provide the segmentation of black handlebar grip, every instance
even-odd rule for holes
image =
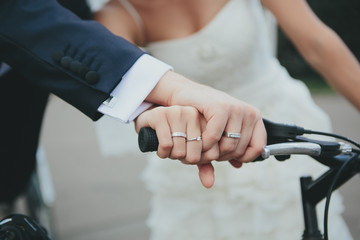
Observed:
[[[264,124],[267,132],[268,138],[267,140],[268,144],[283,142],[287,139],[294,139],[295,137],[304,133],[304,129],[300,127],[293,125],[285,124],[281,124],[270,121],[266,119],[263,119]],[[138,139],[138,143],[139,147],[142,152],[146,152],[157,151],[158,145],[158,141],[156,133],[152,128],[146,127],[148,128],[142,128],[139,133]],[[256,160],[261,161],[261,157]]]
[[[139,149],[140,147],[141,152],[146,152],[157,151],[158,146],[159,144],[158,139],[156,133],[156,131],[149,127],[145,127],[147,128],[141,128],[139,132],[138,141]]]

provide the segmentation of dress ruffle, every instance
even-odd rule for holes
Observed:
[[[153,194],[151,205],[152,209],[148,224],[152,231],[152,239],[160,240],[165,239],[206,239],[210,240],[229,239],[244,239],[248,240],[257,239],[300,239],[303,229],[303,218],[301,204],[299,176],[309,173],[309,168],[318,173],[324,171],[324,167],[317,164],[304,164],[304,161],[315,162],[301,157],[280,163],[275,160],[270,160],[260,163],[248,163],[240,169],[235,169],[225,163],[215,163],[216,174],[214,187],[210,190],[202,187],[197,177],[197,168],[193,166],[182,165],[181,163],[161,160],[156,157],[150,157],[149,167],[143,174],[147,187]],[[340,194],[333,193],[329,219],[330,239],[352,239],[342,219],[338,217],[343,211]],[[323,202],[318,207],[318,217],[320,226],[322,230]]]

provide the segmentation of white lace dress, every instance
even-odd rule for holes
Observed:
[[[143,175],[144,182],[152,194],[151,211],[148,221],[152,240],[255,240],[260,239],[274,240],[301,239],[303,225],[299,181],[299,177],[305,175],[320,176],[327,168],[306,157],[295,157],[285,162],[278,162],[273,159],[258,163],[247,164],[240,169],[233,168],[227,163],[215,163],[215,185],[210,190],[202,187],[199,180],[197,167],[184,165],[176,161],[159,159],[155,154],[148,154],[149,161]],[[265,117],[273,121],[292,123],[311,129],[330,131],[329,118],[314,104],[308,91],[304,84],[292,78],[273,56],[272,49],[260,0],[230,0],[209,24],[199,31],[185,38],[151,43],[145,48],[150,54],[174,66],[176,71],[194,80],[224,91],[259,108]],[[352,239],[348,230],[341,216],[343,209],[340,196],[336,193],[332,198],[329,221],[330,239]],[[319,207],[319,224],[322,229],[323,203]]]

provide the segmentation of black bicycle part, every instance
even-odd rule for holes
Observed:
[[[351,154],[334,156],[330,162],[337,162],[338,164],[334,165],[326,172],[313,181],[311,177],[301,177],[300,181],[301,185],[301,192],[303,209],[305,229],[303,235],[303,240],[325,240],[321,234],[319,235],[320,231],[318,227],[316,211],[316,205],[322,200],[326,197],[329,197],[329,191],[332,192],[337,189],[349,180],[355,175],[360,172],[360,159],[359,154]],[[341,174],[337,176],[339,170],[347,162],[346,166],[342,169]],[[323,222],[327,222],[326,218]]]
[[[326,199],[324,213],[324,240],[328,240],[328,215],[331,197],[334,190],[335,186],[338,181],[338,180],[344,172],[344,169],[346,169],[347,165],[351,163],[358,155],[356,155],[347,159],[338,170],[331,184],[327,194]]]
[[[304,134],[309,134],[320,135],[332,137],[339,139],[341,139],[352,144],[358,148],[360,148],[360,143],[357,142],[351,139],[337,134],[324,132],[308,130],[304,130]]]
[[[0,221],[0,240],[51,240],[48,235],[46,229],[41,226],[32,218],[28,216],[20,214],[11,214],[6,217]]]
[[[149,127],[145,127],[147,128],[141,128],[139,132],[138,139],[138,144],[141,151],[142,152],[149,152],[156,151],[158,147],[159,142],[156,134],[156,131]]]

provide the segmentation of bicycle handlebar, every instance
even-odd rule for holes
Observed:
[[[264,124],[267,132],[268,138],[268,143],[276,143],[283,142],[283,139],[293,138],[304,133],[304,129],[300,127],[294,125],[275,123],[270,121],[266,119],[263,119]],[[141,128],[139,132],[138,139],[138,143],[139,147],[142,152],[147,152],[156,151],[158,147],[158,141],[156,133],[151,127],[147,127],[145,128]]]
[[[295,125],[276,123],[263,118],[263,120],[267,133],[267,141],[268,145],[263,148],[262,155],[253,161],[261,161],[268,158],[270,155],[274,155],[279,160],[285,160],[294,154],[302,154],[311,156],[322,163],[329,166],[338,164],[337,160],[331,160],[333,156],[349,153],[353,150],[350,145],[344,143],[333,141],[324,141],[306,138],[301,136],[305,133],[313,133],[311,131]],[[158,141],[155,130],[148,128],[142,128],[139,133],[138,140],[138,144],[141,151],[144,152],[156,151],[158,147]],[[327,162],[321,161],[326,158]]]

